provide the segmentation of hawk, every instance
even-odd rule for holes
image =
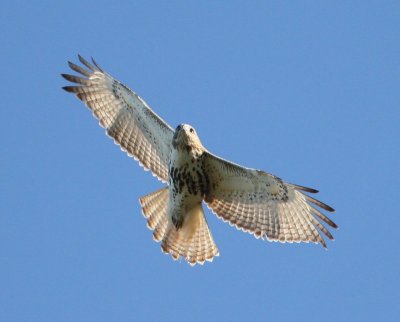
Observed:
[[[252,234],[257,238],[282,242],[310,242],[319,243],[326,248],[322,233],[332,241],[333,237],[322,222],[336,229],[336,224],[320,211],[317,207],[333,213],[333,208],[313,198],[305,193],[317,193],[317,190],[285,182],[278,177],[263,171],[244,167],[214,155],[203,146],[194,128],[187,124],[182,124],[173,129],[148,106],[144,100],[101,68],[94,60],[90,63],[78,55],[79,59],[84,67],[68,62],[70,68],[81,76],[62,74],[65,79],[76,84],[62,88],[68,92],[73,93],[89,107],[109,136],[130,156],[136,159],[146,170],[150,170],[157,178],[167,185],[162,188],[139,199],[148,226],[153,232],[154,239],[160,243],[163,251],[171,255],[174,259],[183,258],[191,265],[202,264],[206,261],[211,261],[220,254],[208,226],[202,206],[203,202],[220,218],[239,229]]]

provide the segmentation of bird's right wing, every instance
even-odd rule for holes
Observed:
[[[324,222],[333,228],[337,228],[336,224],[317,209],[313,204],[330,212],[334,211],[331,207],[303,193],[304,192],[316,193],[316,190],[288,183],[273,175],[262,171],[243,167],[220,158],[208,152],[204,152],[202,157],[204,171],[207,175],[208,190],[205,195],[205,200],[209,208],[219,217],[240,229],[251,233],[258,237],[264,238],[272,241],[289,242],[307,242],[311,241],[326,246],[320,232],[326,235],[329,239],[333,239],[332,235],[320,221]]]
[[[146,169],[150,169],[154,175],[164,182],[168,182],[168,167],[172,140],[174,132],[172,128],[155,113],[151,109],[139,96],[100,68],[92,58],[93,65],[79,56],[80,62],[89,69],[87,70],[68,61],[70,68],[85,77],[62,74],[65,79],[78,85],[62,87],[67,91],[73,93],[88,106],[107,132],[123,150],[136,159]]]

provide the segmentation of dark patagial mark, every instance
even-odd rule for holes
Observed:
[[[115,98],[120,99],[120,96],[117,90],[118,89],[118,85],[117,82],[114,81],[112,85],[112,91],[115,97]]]
[[[288,196],[288,189],[286,185],[284,184],[282,179],[278,177],[274,176],[274,178],[277,182],[278,187],[279,185],[279,190],[280,190],[277,196],[280,196],[280,200],[285,202],[288,201],[289,197]]]

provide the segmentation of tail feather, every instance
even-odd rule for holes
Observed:
[[[214,242],[206,220],[203,211],[202,205],[200,204],[186,214],[182,228],[176,229],[169,219],[168,212],[169,192],[167,187],[140,198],[143,214],[147,219],[148,227],[153,230],[153,236],[156,241],[162,241],[161,247],[164,252],[170,254],[175,260],[183,257],[188,261],[191,266],[197,263],[202,264],[206,261],[212,261],[214,257],[219,255],[218,249]]]
[[[196,263],[203,264],[207,261],[212,261],[214,257],[219,255],[219,252],[211,235],[201,204],[199,205],[186,214],[184,223],[181,229],[177,230],[173,225],[169,225],[168,231],[164,238],[163,238],[161,247],[164,252],[172,255],[174,259],[178,259],[179,257],[183,257],[188,261],[190,265],[195,265]]]
[[[153,230],[153,238],[157,241],[161,241],[164,236],[168,226],[168,218],[167,213],[169,196],[168,187],[157,190],[152,193],[141,198],[140,197],[140,201],[142,208],[143,215],[147,218],[147,224],[149,229]]]

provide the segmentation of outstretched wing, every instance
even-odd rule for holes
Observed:
[[[265,238],[272,241],[289,242],[310,242],[320,243],[326,248],[326,244],[320,233],[325,234],[329,239],[333,239],[332,235],[322,224],[319,219],[335,229],[337,225],[313,206],[318,206],[328,211],[335,211],[331,207],[305,194],[301,191],[316,193],[316,190],[283,182],[280,178],[259,170],[246,168],[232,163],[217,157],[205,151],[203,157],[203,170],[208,175],[209,190],[204,198],[208,206],[218,217],[242,230],[253,234],[258,238]]]
[[[80,62],[89,69],[87,70],[68,61],[70,68],[85,77],[62,74],[65,79],[78,85],[62,87],[67,91],[73,93],[89,107],[102,126],[106,129],[108,135],[112,137],[115,141],[125,151],[147,169],[151,170],[154,175],[164,182],[168,182],[168,166],[172,139],[174,132],[172,128],[155,113],[151,109],[139,96],[100,68],[92,58],[93,65],[78,55]]]

